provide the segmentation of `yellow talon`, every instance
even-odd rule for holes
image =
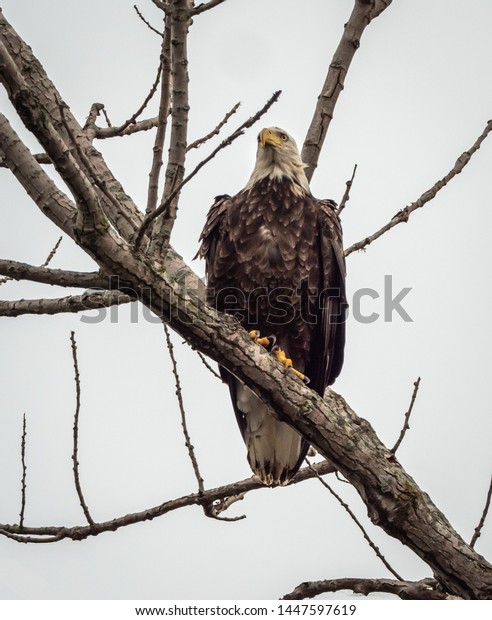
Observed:
[[[278,361],[284,365],[285,369],[292,367],[292,361],[291,359],[287,357],[283,349],[279,348],[275,350],[275,355]]]
[[[256,342],[261,345],[265,347],[269,347],[271,345],[271,341],[268,337],[264,337],[260,338],[260,332],[257,330],[251,330],[249,333],[250,337]]]
[[[275,355],[278,361],[283,364],[286,370],[290,370],[298,377],[304,381],[308,378],[302,373],[293,367],[293,363],[291,359],[286,356],[285,351],[280,348],[275,350]]]
[[[304,374],[292,367],[291,369],[297,377],[299,377],[302,381],[306,381],[308,382],[307,378]]]

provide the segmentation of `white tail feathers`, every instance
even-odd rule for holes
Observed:
[[[274,418],[267,407],[249,388],[238,382],[237,391],[237,406],[244,415],[246,423],[244,438],[248,452],[248,460],[253,471],[262,481],[266,486],[286,485],[297,471],[302,442],[301,436],[287,424]]]

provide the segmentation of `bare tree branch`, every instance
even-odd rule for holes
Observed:
[[[255,477],[251,477],[242,481],[205,491],[203,495],[196,493],[165,502],[157,506],[116,518],[110,521],[96,523],[92,526],[79,526],[68,528],[64,526],[32,527],[25,527],[21,530],[18,524],[0,524],[0,534],[24,543],[55,542],[63,539],[80,540],[105,532],[114,531],[122,527],[154,519],[175,510],[191,505],[202,506],[204,502],[211,503],[259,489],[265,489],[264,485]],[[289,485],[297,484],[316,476],[311,469],[306,467],[299,471]],[[322,475],[333,471],[333,466],[326,461],[313,466],[316,471]]]
[[[149,92],[141,105],[134,114],[119,126],[106,128],[105,137],[113,137],[123,135],[125,131],[129,126],[134,124],[139,116],[140,116],[156,92],[161,77],[162,65],[162,61],[160,60],[156,76]],[[97,136],[97,131],[95,135]]]
[[[224,0],[209,0],[208,2],[202,3],[196,6],[192,11],[192,15],[197,15],[214,8],[219,5],[226,1]]]
[[[96,127],[96,133],[95,137],[98,139],[104,139],[116,137],[124,137],[143,131],[148,131],[157,127],[159,123],[159,116],[154,117],[134,122],[136,123],[130,125],[122,132],[115,135],[112,126],[106,127]]]
[[[488,514],[490,507],[492,495],[492,476],[491,479],[488,491],[484,508],[481,518],[478,525],[475,529],[473,536],[469,545],[473,548],[481,534],[482,529]]]
[[[434,198],[440,190],[446,186],[456,175],[460,174],[471,158],[478,150],[483,142],[487,137],[492,129],[492,120],[489,120],[484,130],[469,150],[462,153],[451,170],[444,177],[438,181],[429,189],[421,195],[419,199],[399,211],[387,224],[371,235],[352,245],[345,252],[345,256],[349,256],[352,252],[362,250],[395,226],[403,222],[407,222],[410,215],[416,210],[422,207]]]
[[[26,416],[24,412],[23,417],[22,435],[21,444],[21,464],[22,468],[21,491],[21,505],[19,526],[22,529],[24,525],[24,520],[26,501],[26,463],[25,459],[26,449],[26,437],[27,433],[26,428]]]
[[[82,149],[67,119],[65,112],[65,106],[59,101],[61,119],[71,143],[78,156],[77,161],[69,156],[65,158],[53,153],[53,162],[76,197],[78,216],[75,221],[75,230],[78,242],[83,238],[90,239],[89,247],[95,244],[97,245],[110,229],[108,218],[119,233],[124,237],[126,233],[131,235],[134,227],[134,220],[131,214],[121,208],[117,197],[108,186],[105,179],[100,178],[91,160]],[[55,136],[56,147],[61,146],[58,141]],[[93,185],[97,188],[98,192],[94,189]]]
[[[9,539],[13,540],[20,543],[50,543],[57,542],[64,539],[65,537],[62,532],[55,536],[37,537],[25,536],[21,534],[14,534],[6,530],[0,529],[0,535],[4,536]]]
[[[134,5],[134,8],[138,16],[145,25],[151,30],[157,34],[162,37],[164,34],[152,26],[149,22],[143,15],[137,6],[138,5]]]
[[[4,280],[28,280],[46,284],[67,287],[86,288],[108,288],[108,278],[99,272],[78,272],[59,269],[52,269],[43,266],[39,267],[16,261],[0,259],[0,274],[7,276]]]
[[[38,163],[43,164],[52,164],[52,162],[48,155],[45,153],[37,153],[39,154],[34,154],[33,156]],[[4,160],[2,155],[0,155],[0,168],[9,168]]]
[[[213,504],[213,508],[215,515],[219,515],[230,507],[230,506],[239,501],[242,501],[246,495],[244,492],[239,494],[228,497],[217,502]],[[243,515],[239,518],[245,518],[245,515]]]
[[[56,169],[67,183],[76,200],[77,210],[77,217],[75,221],[75,232],[78,240],[93,238],[97,236],[103,236],[109,228],[109,223],[103,210],[102,202],[90,179],[94,180],[94,173],[89,160],[85,155],[71,127],[65,114],[66,106],[58,99],[61,119],[69,138],[68,144],[72,144],[79,157],[79,161],[74,157],[55,129],[47,119],[43,117],[43,122],[47,130],[43,135],[47,151],[51,156]]]
[[[240,106],[240,101],[233,106],[233,107],[224,117],[220,122],[211,132],[207,134],[203,137],[195,141],[188,145],[187,151],[198,148],[206,142],[215,136],[219,134],[222,128],[228,121],[232,115],[236,113]]]
[[[53,158],[48,146],[53,143],[55,133],[59,139],[54,141],[55,145],[70,144],[71,138],[64,129],[65,125],[69,126],[79,145],[79,150],[83,151],[97,173],[100,183],[110,188],[119,205],[118,213],[111,213],[108,203],[104,206],[114,225],[124,238],[128,239],[141,222],[142,216],[138,209],[111,172],[100,154],[93,146],[87,135],[68,108],[60,105],[62,99],[57,90],[44,71],[41,65],[33,55],[32,51],[12,28],[0,10],[0,79],[6,88],[8,96],[28,129],[34,133],[52,160]],[[63,169],[59,171],[66,182],[71,180]],[[61,112],[63,108],[66,123],[61,125]],[[39,196],[32,196],[39,207]],[[131,226],[126,223],[126,219],[133,221]],[[62,160],[63,151],[57,155]]]
[[[169,330],[165,322],[163,325],[165,333],[167,346],[172,364],[172,369],[175,381],[177,398],[181,416],[181,423],[186,445],[196,479],[198,483],[198,495],[203,496],[205,492],[204,481],[200,471],[198,463],[188,430],[180,379],[173,345],[170,336]],[[223,507],[218,512],[213,502],[207,501],[203,501],[202,505],[204,513],[207,517],[219,520],[232,522],[244,519],[244,515],[236,517],[220,517],[219,514],[227,508]]]
[[[395,454],[399,447],[407,431],[410,427],[409,425],[409,421],[415,402],[418,392],[420,384],[421,378],[420,377],[413,383],[414,387],[409,407],[405,415],[404,424],[401,431],[397,441],[391,450],[392,453]]]
[[[196,351],[197,354],[200,359],[206,368],[217,378],[222,381],[222,378],[219,373],[215,371],[212,367],[207,361],[205,357],[200,351]]]
[[[41,266],[43,268],[47,267],[50,263],[56,254],[57,251],[62,241],[63,237],[61,235],[59,238],[45,260]]]
[[[111,128],[112,126],[109,116],[105,107],[102,107],[102,112],[107,124],[107,128]],[[138,123],[134,123],[136,124],[128,128],[127,129],[122,135],[126,135],[133,126],[134,128],[137,124]],[[146,122],[144,121],[139,121],[142,122]],[[106,136],[109,137],[111,136]]]
[[[114,305],[128,303],[134,300],[126,294],[114,290],[103,292],[89,292],[81,295],[50,299],[36,299],[8,301],[0,301],[0,316],[9,317],[16,317],[27,314],[46,314],[51,315],[69,312],[72,313],[80,312],[107,307]]]
[[[12,128],[4,115],[0,114],[0,153],[6,164],[29,195],[34,201],[42,212],[62,230],[74,240],[73,221],[75,214],[75,206],[64,193],[60,191],[52,180],[45,172]]]
[[[23,279],[17,277],[2,270],[4,268],[7,270],[12,269],[13,272],[16,266],[24,265],[33,269],[42,269],[46,267],[51,261],[54,257],[62,240],[63,237],[61,236],[56,243],[43,263],[39,268],[32,267],[28,265],[21,263],[17,263],[14,261],[5,261],[0,259],[0,274],[7,276],[4,278],[0,279],[0,285],[4,284],[9,281],[16,279]]]
[[[171,63],[172,89],[172,122],[168,160],[165,176],[165,184],[161,204],[166,201],[169,208],[163,209],[160,213],[165,213],[161,221],[155,223],[151,234],[150,255],[166,255],[178,208],[179,192],[173,192],[174,188],[180,185],[184,177],[188,128],[189,99],[188,90],[188,59],[187,44],[188,30],[190,23],[190,10],[192,0],[171,0],[169,6],[171,40],[172,44]]]
[[[337,211],[339,216],[341,214],[350,198],[350,192],[355,176],[357,169],[357,165],[355,163],[351,179],[346,182],[346,189],[343,196]]]
[[[316,474],[319,481],[339,503],[345,510],[361,531],[364,538],[390,573],[399,580],[403,579],[393,568],[386,559],[377,546],[371,539],[369,535],[361,523],[351,509],[323,478],[318,474]],[[308,464],[309,467],[313,467],[307,458],[305,460]]]
[[[176,359],[174,353],[174,348],[170,336],[169,330],[166,324],[163,324],[167,346],[172,365],[173,377],[174,375],[176,390],[176,394],[180,411],[182,428],[188,453],[198,485],[198,495],[204,495],[204,481],[202,477],[188,430],[180,379]]]
[[[24,122],[32,129],[42,128],[38,136],[58,171],[77,198],[79,218],[75,221],[77,229],[80,234],[91,234],[104,229],[107,225],[101,209],[97,195],[72,154],[67,148],[60,135],[54,128],[49,117],[44,110],[32,100],[24,79],[4,45],[0,40],[0,66],[2,74],[10,95],[22,110]],[[0,143],[3,149],[5,160],[15,174],[17,169],[14,162],[21,151],[24,158],[32,165],[33,158],[25,154],[26,150],[9,125],[5,118],[1,116],[0,129]],[[54,92],[54,97],[58,105],[62,122],[68,131],[73,132],[65,115],[65,110],[59,99],[58,94]],[[47,177],[43,172],[40,176],[46,187]],[[77,140],[77,152],[81,152],[81,146]],[[2,33],[2,20],[0,20],[0,33]],[[73,237],[74,231],[70,231]],[[35,166],[40,167],[36,162]]]
[[[75,377],[76,391],[76,404],[73,429],[73,450],[72,457],[73,465],[74,481],[79,501],[87,521],[90,526],[94,526],[94,521],[91,516],[83,494],[80,482],[78,454],[78,440],[79,418],[81,401],[80,376],[78,365],[77,352],[77,348],[74,331],[71,331],[71,335],[70,337]]]
[[[169,23],[169,19],[165,19],[164,33],[161,48],[161,61],[162,73],[160,99],[157,130],[154,143],[152,166],[149,175],[149,179],[148,194],[146,212],[148,214],[156,209],[158,199],[159,181],[160,171],[163,164],[163,148],[167,127],[167,118],[169,114],[172,81],[171,76],[171,29]]]
[[[387,579],[343,578],[339,579],[305,582],[296,587],[292,592],[284,596],[281,600],[301,600],[314,597],[327,592],[338,592],[344,590],[349,590],[366,596],[371,593],[380,592],[394,594],[405,600],[444,600],[452,597],[447,593],[437,590],[437,582],[432,579],[426,579],[416,582]]]
[[[171,193],[165,201],[157,209],[146,216],[141,226],[135,239],[136,248],[140,245],[143,237],[152,221],[168,210],[173,200],[185,185],[212,159],[216,156],[219,151],[228,146],[234,141],[245,133],[245,130],[257,122],[279,98],[281,91],[276,91],[261,110],[247,120],[227,138],[220,143],[212,153],[199,163],[190,174],[186,176],[176,188]]]
[[[309,166],[306,170],[307,177],[310,181],[317,166],[322,147],[330,124],[333,117],[335,107],[339,96],[344,87],[346,76],[354,56],[360,45],[360,38],[372,19],[379,15],[393,0],[388,0],[379,3],[376,8],[372,2],[364,0],[355,0],[353,9],[348,21],[345,25],[343,35],[331,61],[325,81],[318,99],[311,123],[307,133],[301,155],[303,161]]]

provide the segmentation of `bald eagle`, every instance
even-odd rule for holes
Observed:
[[[255,167],[245,188],[234,196],[218,195],[208,214],[198,255],[206,259],[207,301],[218,310],[235,315],[252,336],[265,346],[275,342],[276,357],[299,375],[308,377],[310,387],[322,396],[326,387],[334,382],[342,368],[345,337],[345,267],[340,223],[333,200],[317,200],[311,193],[303,162],[293,138],[281,128],[273,127],[260,131]],[[222,367],[221,375],[228,385],[237,421],[247,448],[248,461],[253,471],[265,485],[287,484],[298,470],[309,448],[308,443],[286,423],[273,418],[265,404],[245,385]]]

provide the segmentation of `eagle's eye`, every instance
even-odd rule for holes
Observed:
[[[283,141],[287,141],[288,138],[286,134],[281,134],[281,138]]]

